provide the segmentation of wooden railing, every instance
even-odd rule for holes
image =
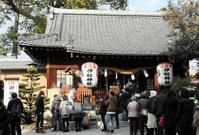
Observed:
[[[93,101],[91,100],[92,96],[92,90],[88,88],[78,88],[78,91],[76,97],[77,102],[84,103],[88,102],[89,103],[90,103]],[[86,100],[88,101],[85,101]]]
[[[96,89],[82,88],[78,88],[78,91],[76,97],[76,101],[82,103],[88,103],[86,102],[90,103],[95,104],[97,100],[101,99],[100,98],[105,96],[106,92],[106,90],[104,89]]]

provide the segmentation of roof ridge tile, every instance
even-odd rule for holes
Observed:
[[[54,13],[55,14],[63,14],[80,15],[98,15],[115,16],[121,16],[119,15],[126,16],[154,16],[159,17],[163,16],[163,13],[165,12],[159,12],[161,11],[155,12],[150,12],[146,11],[148,12],[142,11],[117,11],[109,10],[111,11],[103,10],[90,10],[74,9],[62,9],[58,8],[50,7],[50,14]]]

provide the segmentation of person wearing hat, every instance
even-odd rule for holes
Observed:
[[[44,109],[44,91],[40,91],[35,103],[36,111],[36,118],[37,116],[36,125],[36,133],[45,133],[45,131],[43,129],[44,115],[45,110]]]
[[[130,131],[130,135],[137,135],[137,126],[138,120],[137,105],[136,96],[132,96],[131,99],[131,103],[130,101],[127,107],[128,113],[129,123]]]

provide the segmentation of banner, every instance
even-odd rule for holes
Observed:
[[[168,63],[162,63],[158,65],[157,68],[157,76],[158,84],[164,86],[168,86],[172,84],[173,80],[173,69],[172,64]]]
[[[4,105],[7,106],[9,101],[11,100],[11,94],[14,92],[16,92],[18,96],[19,87],[19,83],[18,79],[9,79],[9,78],[5,80],[4,85]]]
[[[81,76],[82,82],[82,84],[87,87],[95,87],[97,85],[98,81],[98,68],[97,64],[96,64],[92,62],[86,62],[88,63],[84,63],[81,68],[82,72],[82,78]]]

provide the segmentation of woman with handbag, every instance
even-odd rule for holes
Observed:
[[[107,104],[106,106],[105,102],[108,98],[108,95],[105,95],[103,99],[101,99],[100,103],[100,107],[99,112],[101,116],[101,118],[103,125],[103,129],[100,131],[107,131],[107,125],[106,127],[105,117],[107,110]]]

